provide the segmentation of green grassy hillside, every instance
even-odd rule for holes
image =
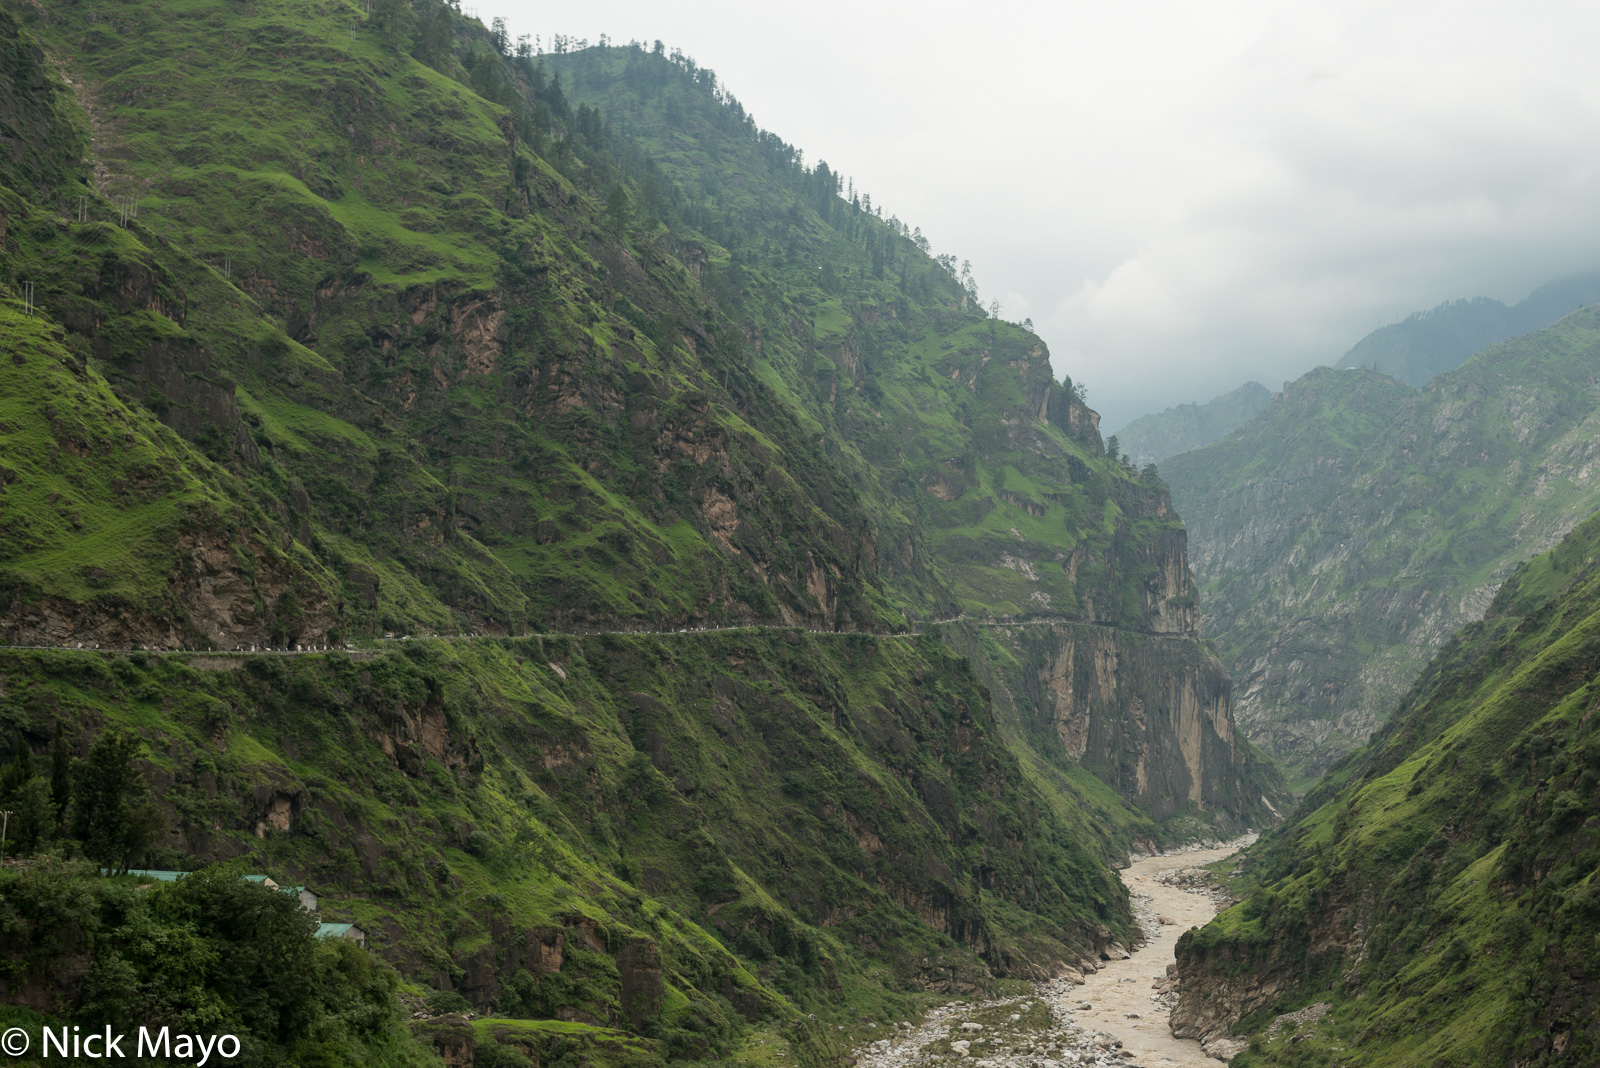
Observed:
[[[1467,627],[1443,649],[1371,743],[1336,766],[1306,799],[1293,821],[1250,850],[1245,871],[1254,889],[1238,904],[1178,944],[1183,997],[1175,1020],[1191,1034],[1246,1036],[1251,1048],[1233,1064],[1334,1065],[1580,1065],[1593,1063],[1600,1049],[1592,1008],[1600,914],[1595,908],[1600,740],[1594,728],[1595,658],[1600,648],[1600,519],[1590,519],[1549,552],[1518,569],[1502,587],[1483,622]],[[1332,1010],[1316,1024],[1270,1028],[1278,1014],[1323,1002]]]
[[[1043,343],[1015,325],[984,316],[970,280],[957,275],[953,257],[930,258],[923,234],[848,188],[825,161],[803,169],[796,149],[758,127],[708,70],[688,59],[629,48],[603,48],[543,57],[542,67],[567,99],[602,116],[623,178],[638,181],[638,231],[684,241],[708,296],[750,339],[755,373],[788,401],[858,491],[871,525],[882,588],[907,621],[960,614],[969,621],[1053,620],[1068,626],[1010,631],[1002,642],[945,629],[1003,698],[998,705],[1024,766],[1046,751],[1063,795],[1098,809],[1092,794],[1069,781],[1086,766],[1158,821],[1174,816],[1230,828],[1269,824],[1283,789],[1269,763],[1233,742],[1231,724],[1180,708],[1188,692],[1203,691],[1209,708],[1227,711],[1229,697],[1208,653],[1192,640],[1170,658],[1149,634],[1195,635],[1198,623],[1185,553],[1185,530],[1159,477],[1106,454],[1094,414],[1069,381],[1054,382]],[[1090,662],[1076,646],[1108,635],[1120,642],[1125,684],[1105,710],[1086,698],[1100,684],[1084,679],[1075,702],[1052,700],[1046,662]],[[1131,693],[1142,687],[1168,723],[1191,718],[1215,759],[1179,756],[1176,733],[1125,731]],[[1101,822],[1153,842],[1160,829],[1101,809]],[[1069,752],[1058,736],[1084,730],[1094,737],[1093,751]],[[1178,784],[1228,784],[1215,794]],[[677,236],[692,222],[693,240]]]
[[[493,1013],[486,1021],[435,1015],[416,1032],[441,1057],[631,1064],[690,1058],[823,1063],[866,1024],[1076,963],[1130,930],[1125,894],[1106,865],[1135,843],[1264,821],[1274,773],[1234,741],[1226,688],[1199,639],[1181,525],[1159,481],[1105,455],[1092,413],[1028,332],[984,315],[971,290],[899,224],[841,196],[834,174],[755,126],[711,76],[681,57],[607,48],[539,61],[434,0],[267,0],[247,6],[0,3],[5,151],[1,153],[0,416],[0,734],[18,755],[0,801],[29,807],[28,870],[99,886],[73,859],[192,868],[229,858],[321,890],[330,917],[360,922],[401,986],[372,1010],[380,1038],[403,1005]],[[1080,633],[1121,643],[1142,673],[1124,692],[1184,705],[1201,746],[1176,752],[1164,714],[1130,727],[1115,700],[1081,708],[1043,704],[1039,665],[998,624],[1065,628],[1046,658],[1065,659]],[[28,1010],[87,1020],[95,992],[71,946],[40,958],[8,945],[4,965],[56,999]],[[116,803],[50,796],[41,761],[92,769],[117,738],[133,739]],[[1061,721],[1092,723],[1088,758],[1054,743]],[[313,1037],[309,1015],[272,1046],[284,1058]],[[360,1062],[359,1035],[327,1062]]]
[[[1195,630],[1180,524],[1159,481],[1104,456],[1092,410],[1051,375],[1044,347],[1023,329],[985,317],[971,290],[906,227],[841,196],[836,175],[763,130],[693,61],[628,47],[549,57],[509,56],[483,25],[430,2],[380,4],[370,13],[285,0],[221,18],[207,4],[110,12],[91,4],[23,13],[75,80],[71,93],[42,66],[39,139],[90,140],[99,170],[39,187],[33,211],[68,222],[19,230],[16,281],[34,280],[40,305],[100,358],[98,370],[267,502],[318,580],[270,590],[251,615],[165,621],[135,635],[145,645],[198,633],[219,647],[404,631],[507,633],[767,622],[846,630],[898,629],[934,618],[1045,615],[1170,634]],[[134,245],[96,262],[63,249],[109,230],[91,217],[132,202],[139,214],[115,241]],[[1228,805],[1232,819],[1258,820],[1271,777],[1258,769]],[[15,640],[55,640],[62,628],[15,619]],[[170,66],[178,37],[200,62]]]
[[[346,576],[347,629],[454,628],[525,629],[531,622],[803,620],[833,626],[955,614],[1050,611],[1141,624],[1146,607],[1117,548],[1173,521],[1131,471],[1104,460],[1092,413],[1056,381],[1038,339],[985,315],[903,229],[841,199],[832,171],[801,168],[796,151],[753,127],[702,69],[628,48],[535,60],[500,57],[482,26],[429,3],[356,23],[330,7],[284,1],[222,20],[205,3],[103,14],[91,3],[57,10],[39,25],[77,76],[103,162],[89,210],[103,219],[116,197],[137,200],[141,233],[189,265],[155,278],[150,311],[181,306],[183,339],[153,351],[138,338],[106,354],[135,396],[171,406],[168,421],[237,463],[265,462],[306,497],[304,530],[331,571]],[[40,303],[108,351],[103,294],[45,247],[13,277],[37,276]],[[180,36],[203,62],[172,71],[167,44]],[[50,193],[67,215],[77,188]]]
[[[699,1047],[727,1055],[750,1041],[832,1045],[819,1031],[795,1037],[802,1013],[884,1022],[915,1007],[906,992],[922,989],[954,994],[992,990],[998,976],[1042,976],[1128,935],[1125,891],[1005,749],[983,692],[962,661],[935,640],[751,631],[702,636],[411,643],[402,654],[284,658],[42,652],[5,655],[2,715],[11,731],[65,731],[75,749],[114,726],[160,741],[148,754],[151,783],[172,809],[167,833],[150,849],[151,863],[181,868],[232,857],[322,892],[324,918],[357,922],[412,982],[458,992],[479,1009],[510,1018],[563,1018],[640,1035],[661,1055]],[[89,992],[67,958],[35,965],[63,1007]]]

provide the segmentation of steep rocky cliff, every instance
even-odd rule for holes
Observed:
[[[1600,348],[1600,312],[1588,308],[1541,332],[1495,346],[1417,391],[1374,371],[1322,368],[1289,385],[1256,420],[1221,442],[1170,461],[1165,468],[1177,507],[1187,519],[1203,615],[1239,692],[1239,721],[1248,736],[1281,760],[1301,787],[1372,732],[1451,633],[1483,612],[1499,584],[1522,559],[1549,547],[1600,503],[1593,442],[1600,423],[1600,388],[1593,371]]]
[[[913,991],[970,992],[1084,963],[1129,928],[1126,897],[1106,866],[1138,840],[1260,821],[1264,774],[1231,739],[1226,699],[1200,646],[1180,524],[1160,483],[1105,455],[1093,414],[1026,330],[990,318],[908,227],[842,195],[837,176],[755,125],[709,73],[684,57],[607,47],[540,61],[434,0],[140,5],[82,2],[0,7],[18,141],[40,148],[0,159],[5,398],[0,399],[0,627],[11,644],[142,646],[165,653],[9,653],[0,672],[0,709],[31,755],[134,728],[148,747],[140,765],[171,835],[142,851],[148,864],[187,867],[234,856],[320,886],[332,912],[361,922],[408,979],[518,1019],[616,1029],[651,1056],[729,1055],[764,1036],[815,1063],[830,1055],[820,1016],[852,1025],[906,1011]],[[979,679],[1010,668],[989,623],[1051,618],[1076,648],[1092,741],[1078,757],[1061,743],[1041,681],[995,705]],[[973,661],[938,644],[941,626],[975,640]]]
[[[1307,798],[1290,823],[1251,848],[1243,865],[1250,892],[1208,926],[1184,935],[1177,948],[1182,992],[1173,1019],[1178,1034],[1249,1045],[1234,1064],[1338,1064],[1591,1065],[1600,1051],[1594,1006],[1600,978],[1593,949],[1600,927],[1594,884],[1599,824],[1600,736],[1596,732],[1596,667],[1600,646],[1600,518],[1589,519],[1551,551],[1514,571],[1480,621],[1448,642],[1369,744],[1337,765]]]
[[[1138,829],[1135,844],[1147,850],[1202,827],[1223,833],[1275,825],[1285,812],[1285,791],[1279,771],[1237,732],[1232,711],[1232,684],[1225,669],[1200,639],[1195,593],[1184,550],[1184,530],[1168,526],[1138,550],[1125,545],[1146,582],[1137,599],[1142,614],[1120,620],[1045,617],[974,625],[971,621],[944,629],[949,641],[971,656],[996,696],[1003,716],[1031,751],[1046,755],[1059,766],[1089,770],[1151,817],[1160,827]],[[1144,498],[1151,511],[1171,515],[1163,493]]]
[[[1105,455],[1098,418],[1069,383],[1054,381],[1044,344],[1002,322],[961,316],[968,295],[949,289],[949,268],[928,271],[912,228],[891,217],[887,239],[872,237],[872,216],[857,202],[822,207],[781,187],[762,163],[763,144],[703,94],[688,93],[627,49],[549,57],[574,100],[596,105],[642,147],[673,145],[692,126],[707,150],[704,155],[662,154],[658,166],[682,187],[712,190],[703,208],[717,211],[724,247],[712,247],[714,299],[759,342],[759,368],[782,386],[859,491],[874,532],[882,581],[910,624],[959,615],[965,626],[941,628],[995,688],[1025,766],[1038,757],[1027,747],[1046,742],[1053,785],[1087,800],[1062,777],[1089,768],[1156,822],[1117,817],[1116,849],[1163,834],[1154,824],[1182,812],[1208,826],[1266,825],[1284,794],[1275,770],[1234,741],[1230,693],[1199,638],[1199,615],[1186,555],[1184,527],[1163,483]],[[1098,678],[1086,678],[1070,713],[1050,694],[1048,678],[1062,660],[1102,665]],[[985,624],[1032,619],[1054,622],[1053,639],[1033,645],[982,640],[1002,633]],[[1049,741],[1059,730],[1037,728],[1056,719],[1096,723],[1097,749],[1086,755]],[[751,204],[792,200],[830,226],[797,226],[791,216],[770,214],[751,227]],[[833,282],[773,292],[769,277],[818,278]],[[1107,658],[1106,643],[1121,657],[1119,669]],[[741,181],[723,184],[732,164]]]
[[[1045,752],[1057,752],[1091,770],[1158,821],[1189,813],[1206,813],[1219,833],[1275,825],[1283,801],[1281,780],[1270,763],[1253,753],[1236,731],[1231,714],[1231,685],[1221,664],[1193,640],[1064,622],[1038,626],[999,627],[992,637],[1014,666],[996,680],[1010,689],[1031,736]]]

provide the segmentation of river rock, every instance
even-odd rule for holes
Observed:
[[[1230,1061],[1247,1047],[1247,1041],[1229,1038],[1220,1038],[1202,1044],[1202,1050],[1210,1057],[1224,1061]]]

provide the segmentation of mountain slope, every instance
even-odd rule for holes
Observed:
[[[1116,432],[1121,451],[1127,455],[1135,466],[1164,462],[1168,458],[1211,444],[1254,418],[1271,400],[1271,392],[1259,382],[1248,382],[1234,390],[1201,404],[1178,405],[1161,412],[1139,417]]]
[[[1573,311],[1600,300],[1600,275],[1586,275],[1544,284],[1514,307],[1486,297],[1450,301],[1368,333],[1333,366],[1345,369],[1362,368],[1379,371],[1420,389],[1435,375],[1456,368],[1470,356],[1494,344],[1550,326]],[[1136,419],[1115,433],[1122,449],[1138,467],[1208,445],[1247,423],[1269,403],[1271,393],[1259,383],[1251,382],[1202,404],[1180,405]]]
[[[105,352],[107,375],[242,473],[257,470],[302,544],[338,582],[292,637],[318,644],[331,632],[526,630],[771,622],[829,629],[897,628],[932,617],[1042,614],[1157,633],[1195,628],[1181,529],[1162,488],[1103,456],[1094,413],[1050,373],[1044,346],[1012,325],[986,320],[968,291],[900,226],[840,197],[836,176],[763,131],[691,61],[629,49],[593,49],[573,56],[505,58],[485,28],[443,6],[382,6],[356,32],[323,9],[285,3],[216,23],[203,3],[120,13],[114,36],[92,6],[51,13],[109,171],[99,185],[140,195],[135,232],[189,253],[167,301],[183,300],[182,346],[108,348],[103,305],[80,260],[37,252],[41,300]],[[1210,812],[1231,827],[1270,819],[1271,773],[1232,742],[1225,694],[1197,727],[1221,740],[1224,779],[1239,765],[1252,785]],[[581,82],[653,107],[610,127],[578,94]],[[163,45],[177,32],[206,44],[207,61],[169,79]],[[218,149],[200,154],[193,139],[211,123]],[[272,632],[233,627],[232,640],[267,641]],[[203,105],[223,91],[240,99],[224,113]],[[1165,745],[1166,716],[1139,746]],[[390,16],[408,9],[418,20],[407,33]],[[286,72],[270,65],[284,51],[299,58]],[[265,133],[233,138],[236,120]]]
[[[1178,948],[1182,995],[1173,1019],[1176,1033],[1215,1038],[1230,1031],[1251,1043],[1233,1064],[1464,1065],[1593,1064],[1600,1048],[1593,1005],[1598,981],[1594,943],[1600,932],[1595,886],[1600,738],[1595,729],[1595,663],[1600,650],[1600,518],[1593,518],[1507,579],[1482,622],[1470,625],[1443,649],[1369,745],[1339,764],[1307,798],[1291,822],[1251,849],[1245,869],[1256,888],[1205,928],[1184,935]],[[1317,1003],[1332,1007],[1322,1019],[1272,1031],[1274,1016]]]
[[[1470,356],[1494,344],[1548,327],[1581,307],[1600,301],[1600,275],[1588,275],[1544,284],[1512,307],[1487,297],[1451,301],[1373,331],[1356,344],[1337,364],[1341,367],[1358,366],[1380,371],[1418,388],[1425,386],[1434,375],[1456,368]]]
[[[360,920],[416,996],[456,994],[558,1047],[607,1064],[694,1057],[829,1059],[836,1030],[909,1012],[921,992],[970,992],[1084,963],[1131,931],[1125,894],[1106,866],[1137,840],[1265,822],[1280,784],[1234,733],[1225,679],[1199,640],[1182,528],[1162,486],[1104,455],[1095,422],[1030,334],[984,317],[965,287],[898,226],[843,198],[831,173],[760,130],[690,61],[620,48],[571,56],[621,85],[649,82],[672,140],[660,158],[538,63],[444,3],[268,1],[231,9],[191,0],[155,7],[91,1],[2,7],[8,149],[0,163],[8,394],[0,464],[29,480],[0,499],[8,644],[147,646],[163,652],[3,652],[0,713],[37,763],[55,746],[82,759],[117,726],[145,739],[139,766],[168,833],[137,853],[157,867],[237,857],[322,890],[336,916]],[[1023,649],[1008,627],[1049,628],[1062,671]],[[1077,699],[1047,706],[1034,679],[1081,676]],[[285,658],[255,651],[353,640],[353,649]],[[476,1039],[440,1023],[432,1039],[455,1058]],[[84,1006],[62,958],[59,1012]],[[1106,674],[1108,639],[1141,668]],[[906,632],[947,616],[948,644]],[[417,639],[380,647],[384,629]]]
[[[985,318],[947,259],[930,260],[919,232],[844,191],[825,162],[805,174],[790,147],[762,132],[705,68],[623,47],[544,57],[572,101],[599,109],[649,187],[658,179],[678,194],[658,211],[697,222],[709,293],[750,339],[756,373],[792,402],[860,492],[874,532],[882,579],[908,619],[959,613],[971,622],[1034,618],[1028,628],[954,637],[998,694],[1013,738],[1029,738],[1055,755],[1048,763],[1069,772],[1088,767],[1158,820],[1187,815],[1232,828],[1270,823],[1282,790],[1268,764],[1234,739],[1227,683],[1200,644],[1182,526],[1163,484],[1105,456],[1095,415],[1066,383],[1055,382],[1043,344],[1009,324]],[[1108,641],[1122,651],[1126,685],[1095,675]],[[685,153],[689,130],[701,152]]]
[[[1543,331],[1492,347],[1418,392],[1371,370],[1318,369],[1292,385],[1256,420],[1227,439],[1166,464],[1176,506],[1188,518],[1203,612],[1239,692],[1239,719],[1248,736],[1287,764],[1304,785],[1371,732],[1450,633],[1479,614],[1517,562],[1550,546],[1600,504],[1592,456],[1600,405],[1593,369],[1600,347],[1600,312],[1591,307]]]

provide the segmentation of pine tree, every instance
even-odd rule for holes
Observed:
[[[143,802],[147,787],[134,762],[144,744],[138,736],[114,727],[104,731],[96,741],[88,757],[77,766],[74,787],[76,798],[72,834],[82,842],[85,855],[105,866],[125,871],[131,835],[136,831],[134,812]]]
[[[375,0],[371,16],[372,26],[379,40],[389,48],[397,52],[409,50],[416,24],[416,16],[411,5],[404,0]]]
[[[631,203],[627,193],[621,183],[613,183],[606,199],[606,216],[614,235],[620,237],[625,233],[631,218]]]
[[[14,739],[12,760],[0,775],[0,804],[11,800],[21,788],[33,775],[31,752],[22,734],[17,732]]]

